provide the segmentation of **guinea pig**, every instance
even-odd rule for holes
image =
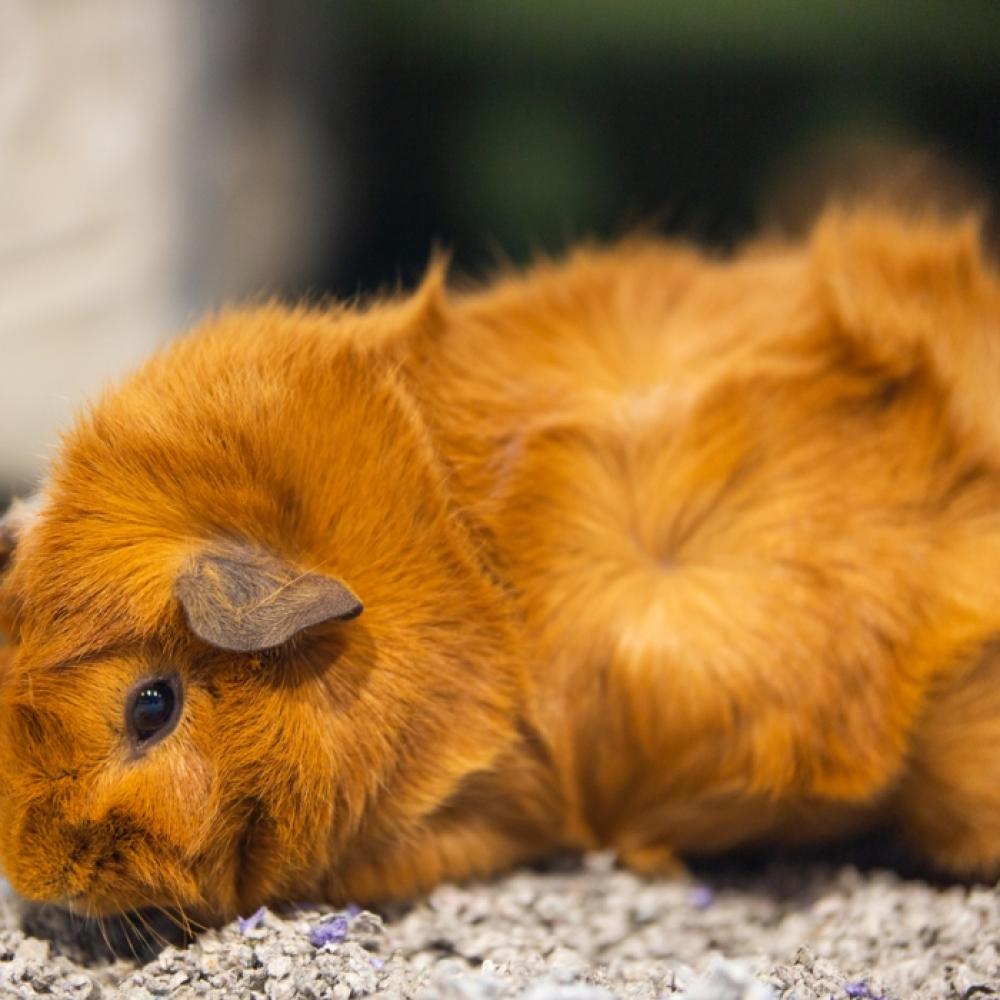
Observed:
[[[0,865],[19,893],[95,915],[157,905],[212,920],[295,899],[376,903],[567,850],[614,849],[623,863],[645,873],[673,871],[683,858],[749,843],[822,841],[886,821],[947,873],[995,875],[1000,859],[1000,278],[985,258],[975,225],[862,208],[824,213],[804,242],[760,242],[725,260],[655,238],[587,248],[472,290],[450,291],[437,263],[414,294],[321,311],[272,305],[220,313],[174,343],[84,411],[65,436],[35,499],[12,509],[1,528],[0,619],[12,645],[0,668]]]

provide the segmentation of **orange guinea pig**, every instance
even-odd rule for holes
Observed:
[[[996,874],[1000,855],[1000,279],[984,262],[976,226],[861,209],[824,214],[804,245],[759,244],[725,262],[653,239],[579,252],[475,292],[447,292],[437,265],[414,295],[355,309],[260,308],[222,313],[171,346],[83,413],[63,442],[36,500],[14,507],[3,524],[2,620],[12,642],[0,703],[0,862],[20,893],[98,915],[153,904],[217,920],[280,900],[376,901],[415,894],[441,880],[484,875],[553,851],[608,846],[639,871],[668,871],[677,858],[758,841],[822,840],[890,819],[932,863],[957,874]]]

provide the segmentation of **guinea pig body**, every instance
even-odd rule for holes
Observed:
[[[25,894],[101,913],[154,903],[216,917],[305,896],[371,901],[414,894],[443,879],[485,874],[555,850],[610,846],[638,870],[668,870],[677,857],[758,840],[824,839],[891,817],[933,861],[956,873],[995,873],[1000,862],[999,682],[994,641],[1000,627],[1000,426],[993,400],[1000,383],[1000,293],[970,226],[907,221],[874,211],[824,217],[806,245],[758,247],[726,262],[658,241],[581,252],[471,293],[446,294],[437,268],[411,299],[324,313],[269,307],[221,315],[171,347],[81,417],[55,459],[38,508],[10,520],[2,612],[15,649],[0,701],[0,857],[10,880]]]
[[[536,271],[458,306],[461,316],[416,363],[427,392],[424,408],[446,454],[459,455],[453,488],[487,525],[526,623],[538,693],[536,709],[573,807],[592,844],[612,844],[633,867],[669,868],[674,855],[717,851],[755,839],[825,839],[890,816],[931,860],[954,872],[991,874],[1000,860],[999,798],[990,788],[999,769],[986,752],[1000,728],[994,643],[1000,604],[993,564],[1000,541],[997,392],[1000,387],[1000,292],[981,259],[974,226],[905,222],[892,214],[829,212],[804,247],[758,247],[734,261],[714,262],[661,243],[577,255],[566,265]]]

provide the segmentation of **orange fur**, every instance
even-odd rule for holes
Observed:
[[[755,247],[726,262],[653,240],[585,250],[472,293],[448,293],[437,265],[413,297],[325,313],[273,306],[221,314],[166,350],[82,415],[54,462],[37,508],[7,523],[12,553],[0,598],[15,654],[4,665],[0,728],[0,857],[11,882],[25,894],[101,913],[154,903],[214,918],[304,896],[368,901],[410,895],[445,879],[488,873],[552,850],[612,846],[638,870],[665,870],[680,856],[761,840],[821,840],[893,816],[930,859],[957,873],[1000,870],[1000,697],[995,640],[1000,631],[1000,351],[1000,282],[981,257],[975,227],[870,210],[826,213],[805,245]],[[233,653],[191,633],[176,584],[202,552],[217,545],[250,545],[286,589],[305,579],[364,602],[360,618],[311,623],[275,649]],[[147,750],[130,749],[122,712],[129,686],[168,668],[184,678],[184,708],[175,732]],[[227,614],[218,593],[198,613]]]

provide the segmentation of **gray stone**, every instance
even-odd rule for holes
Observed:
[[[710,907],[692,905],[689,880],[642,880],[608,868],[606,856],[593,865],[550,873],[518,872],[490,883],[444,888],[408,907],[350,917],[345,940],[318,950],[309,943],[310,930],[335,913],[330,907],[268,913],[253,937],[234,924],[206,934],[186,947],[167,946],[146,964],[120,959],[109,963],[97,949],[101,936],[84,933],[78,920],[47,911],[45,921],[29,925],[45,930],[45,937],[25,936],[17,922],[29,912],[22,905],[0,907],[0,997],[147,998],[235,1000],[241,998],[340,1000],[369,996],[434,1000],[665,1000],[671,996],[697,1000],[844,1000],[847,985],[896,1000],[927,1000],[1000,989],[1000,891],[991,887],[940,887],[878,871],[859,873],[854,868],[784,863],[727,875],[724,889],[715,885]]]
[[[731,962],[717,961],[705,975],[697,980],[683,996],[685,1000],[775,1000],[775,995],[772,989],[757,979],[749,969]]]

